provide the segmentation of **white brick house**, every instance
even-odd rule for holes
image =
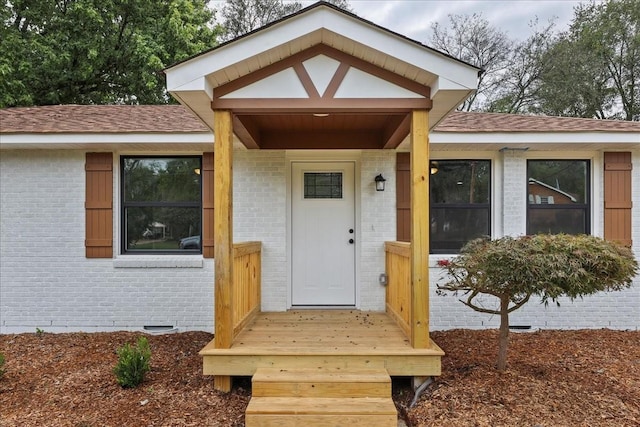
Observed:
[[[106,149],[114,150],[114,189],[120,187],[118,156],[133,153],[157,154],[186,153],[200,155],[208,149],[212,136],[179,106],[102,107],[98,106],[63,106],[1,110],[0,199],[1,210],[0,267],[0,332],[34,332],[36,327],[48,331],[101,331],[142,328],[146,326],[169,326],[184,330],[213,330],[213,261],[198,254],[122,254],[115,244],[112,259],[89,259],[85,257],[85,152]],[[462,113],[457,113],[440,124],[431,135],[431,158],[435,160],[458,159],[489,159],[492,165],[491,236],[526,234],[527,201],[526,184],[526,164],[529,159],[587,159],[591,167],[591,234],[603,236],[603,151],[630,151],[636,171],[640,162],[639,125],[634,123]],[[259,240],[263,242],[262,309],[268,311],[290,309],[286,280],[290,268],[287,250],[287,165],[298,156],[306,157],[307,153],[282,150],[252,151],[237,147],[234,166],[235,240]],[[377,281],[384,268],[384,252],[380,241],[396,239],[396,191],[395,186],[396,150],[363,150],[334,154],[359,162],[361,229],[359,276],[361,285],[358,307],[364,310],[384,310],[384,288]],[[533,301],[512,314],[512,324],[543,328],[596,328],[637,329],[639,324],[640,286],[637,278],[632,288],[622,292],[602,293],[573,302],[563,300],[560,307],[544,306]],[[442,274],[435,261],[450,255],[430,254],[431,274],[431,319],[432,329],[496,327],[499,319],[471,311],[452,297],[435,296],[435,284]],[[632,184],[632,237],[634,253],[640,253],[640,175],[634,172]],[[387,180],[385,192],[375,192],[372,178],[380,172]],[[502,121],[522,120],[517,128],[491,130]],[[117,224],[112,234],[115,242],[122,238]],[[526,145],[527,151],[501,150]],[[120,223],[118,208],[114,209],[114,224]],[[114,191],[114,207],[120,204],[118,191]],[[462,122],[456,133],[453,119]],[[474,126],[484,126],[482,132],[473,132]],[[472,149],[479,139],[482,149]],[[165,128],[158,130],[157,123],[165,123]]]
[[[293,308],[348,307],[366,311],[385,311],[385,288],[379,279],[385,271],[385,241],[408,240],[402,164],[411,148],[406,110],[389,112],[388,128],[380,127],[381,116],[347,116],[350,123],[339,122],[343,99],[363,99],[380,109],[391,98],[406,107],[432,104],[429,141],[431,177],[430,329],[497,327],[498,319],[471,311],[452,297],[435,296],[435,285],[442,275],[436,261],[454,255],[465,240],[487,234],[494,238],[540,231],[545,227],[614,238],[631,244],[636,255],[640,249],[640,123],[510,115],[450,112],[475,87],[467,82],[477,70],[392,33],[322,5],[179,65],[169,73],[169,90],[186,106],[53,106],[0,110],[0,333],[33,332],[37,328],[50,332],[132,330],[154,327],[212,331],[214,324],[214,264],[207,184],[214,174],[207,166],[214,144],[212,103],[235,111],[233,157],[233,241],[262,241],[261,310],[284,311]],[[322,301],[298,286],[299,264],[309,262],[311,255],[299,262],[297,235],[318,237],[319,223],[298,224],[296,219],[313,215],[297,202],[299,186],[311,198],[321,198],[340,187],[340,200],[350,198],[352,225],[344,227],[344,239],[355,238],[349,247],[351,288],[324,293]],[[632,288],[622,292],[604,293],[549,308],[532,301],[512,316],[512,324],[534,328],[595,328],[638,329],[640,322],[640,278],[636,278]],[[274,114],[261,116],[245,106],[259,93],[277,102],[281,93],[295,93],[293,105],[316,88],[329,88],[335,78],[333,105],[317,113],[300,106],[311,125]],[[629,185],[616,202],[631,223],[622,227],[604,211],[612,191],[606,181],[608,164],[631,164],[625,175]],[[155,167],[175,181],[187,178],[197,196],[171,193],[178,187],[149,178]],[[108,170],[107,197],[97,200],[90,174]],[[560,206],[559,197],[530,191],[532,182],[542,182],[549,191],[571,195],[576,201],[570,206]],[[284,45],[290,52],[272,68],[256,64],[269,55],[280,55]],[[337,187],[305,181],[309,179],[344,179],[352,184]],[[418,55],[434,60],[427,71],[410,62]],[[190,176],[168,170],[183,161],[190,166]],[[92,221],[92,208],[109,218],[104,224]],[[384,192],[376,191],[374,176],[387,178]],[[197,246],[181,247],[179,241],[194,236]],[[129,192],[138,182],[147,182],[148,189]],[[317,21],[327,26],[314,32],[306,28]],[[332,126],[329,133],[317,122],[324,119]],[[222,78],[247,66],[246,74]],[[278,46],[264,45],[264,41],[287,40]],[[299,45],[312,44],[315,36],[319,41],[307,51]],[[312,254],[318,261],[330,250]],[[254,65],[261,72],[247,79]],[[394,62],[394,71],[379,65]],[[323,216],[331,216],[338,208],[332,207]],[[224,95],[210,98],[221,87]],[[348,137],[334,136],[338,129]],[[391,59],[382,61],[374,52]]]

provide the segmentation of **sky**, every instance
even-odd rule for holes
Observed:
[[[478,12],[495,27],[505,32],[511,40],[524,40],[533,32],[528,24],[537,18],[539,28],[543,28],[551,19],[556,18],[556,31],[567,29],[573,15],[573,8],[584,1],[564,0],[349,0],[352,11],[359,16],[383,27],[423,43],[428,42],[432,23],[437,22],[445,27],[448,23],[448,14],[471,15]],[[215,8],[220,8],[225,1],[210,1]],[[314,0],[300,0],[304,7],[314,4]]]
[[[497,28],[507,33],[509,38],[519,40],[526,39],[532,32],[528,24],[537,18],[539,28],[545,27],[549,20],[555,18],[557,30],[566,30],[573,16],[573,8],[582,2],[570,0],[398,0],[394,1],[372,0],[351,0],[350,3],[354,13],[381,26],[421,42],[427,42],[429,36],[432,23],[437,22],[441,25],[447,26],[449,14],[470,15],[474,13],[481,13],[484,18]],[[314,2],[304,2],[306,6]]]

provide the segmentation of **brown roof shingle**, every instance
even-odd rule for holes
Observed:
[[[633,122],[617,120],[605,120],[565,117],[540,116],[498,113],[452,112],[436,126],[435,131],[440,132],[463,132],[467,133],[490,132],[611,132],[640,132],[640,122]]]
[[[192,114],[181,105],[59,105],[0,109],[0,133],[185,133],[210,131]],[[632,122],[616,120],[604,120],[492,113],[452,112],[434,130],[438,132],[484,133],[497,132],[640,132],[640,122]]]
[[[27,107],[0,109],[0,133],[175,133],[206,132],[210,131],[193,114],[180,105],[57,105],[49,106]]]

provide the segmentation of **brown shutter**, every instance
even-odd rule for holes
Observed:
[[[396,240],[401,241],[410,242],[411,238],[411,202],[410,198],[411,194],[410,176],[410,153],[397,153],[396,172],[396,195],[397,217],[397,235]]]
[[[113,200],[113,153],[86,153],[85,173],[86,177],[86,185],[85,208],[86,214],[85,245],[87,258],[113,258],[113,210],[112,206]]]
[[[214,152],[207,152],[203,154],[202,165],[202,252],[204,258],[214,258],[214,184],[213,180],[214,170]]]
[[[604,239],[615,241],[630,247],[632,243],[631,234],[631,211],[632,213],[631,187],[632,165],[630,152],[604,152]]]

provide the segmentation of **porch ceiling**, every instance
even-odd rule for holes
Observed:
[[[212,130],[214,121],[212,110],[231,110],[234,115],[234,133],[249,148],[396,148],[409,133],[408,113],[414,109],[429,109],[431,129],[476,89],[478,69],[325,3],[318,3],[289,17],[220,46],[166,70],[168,91]],[[346,83],[339,90],[333,80],[344,77]],[[260,78],[271,78],[276,84],[258,84]],[[328,86],[319,87],[317,82],[326,78]],[[395,92],[384,87],[388,83],[396,88]],[[316,118],[313,113],[330,115]],[[256,89],[248,96],[246,88]],[[334,61],[337,68],[329,71]]]
[[[317,116],[311,113],[304,114],[270,114],[262,115],[256,114],[235,116],[234,128],[240,139],[250,148],[273,149],[372,149],[395,148],[406,138],[409,132],[409,119],[407,114],[359,114],[331,113],[327,116]],[[248,145],[246,141],[252,141],[254,145]]]

